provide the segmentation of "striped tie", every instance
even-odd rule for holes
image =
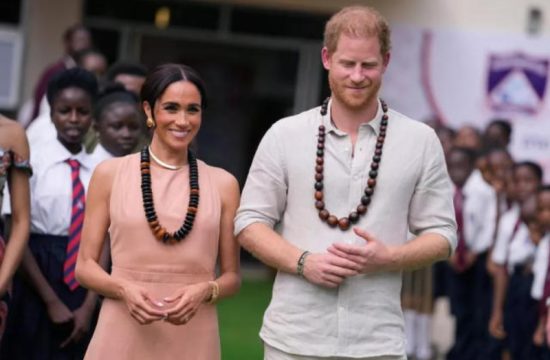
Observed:
[[[466,263],[467,248],[464,231],[464,218],[463,214],[464,198],[464,194],[460,188],[456,188],[454,196],[455,215],[456,219],[458,240],[456,251],[458,269],[461,271],[465,271]]]
[[[82,183],[79,177],[80,164],[77,160],[69,159],[66,161],[71,168],[72,190],[72,204],[71,219],[68,238],[67,253],[64,265],[64,281],[73,292],[79,285],[76,280],[74,272],[78,253],[84,216],[85,204],[85,191]]]

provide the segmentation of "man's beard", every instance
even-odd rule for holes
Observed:
[[[373,87],[373,85],[367,85],[367,88],[363,90],[360,96],[352,96],[342,83],[333,81],[329,75],[329,84],[333,97],[339,102],[345,106],[350,110],[355,111],[362,110],[369,106],[373,101],[376,101],[378,92],[380,85]]]

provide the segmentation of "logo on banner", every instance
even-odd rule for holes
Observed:
[[[492,110],[502,112],[516,112],[532,115],[539,110],[543,102],[546,90],[549,65],[549,59],[539,58],[521,53],[515,53],[506,55],[491,55],[489,59],[489,68],[487,86],[487,93],[490,106]]]

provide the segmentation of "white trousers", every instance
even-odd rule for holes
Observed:
[[[327,357],[305,356],[290,354],[275,348],[264,343],[264,360],[407,360],[406,356],[386,356],[368,357],[360,358],[338,357]]]

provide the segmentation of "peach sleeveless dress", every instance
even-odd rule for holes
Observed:
[[[147,288],[154,299],[163,299],[185,285],[214,279],[218,248],[221,207],[220,196],[212,180],[209,166],[198,160],[200,195],[199,207],[192,231],[180,242],[174,245],[165,245],[156,239],[148,226],[142,204],[139,154],[132,154],[121,159],[114,181],[110,200],[112,276],[133,281]],[[216,307],[212,305],[203,304],[197,313],[187,324],[178,326],[160,320],[147,325],[141,325],[132,317],[123,301],[104,298],[97,325],[85,357],[86,360],[105,359],[152,359],[156,360],[169,359],[220,359],[220,349]],[[169,231],[178,230],[186,215],[189,193],[188,166],[175,171],[162,168],[151,162],[153,200],[159,221]]]

